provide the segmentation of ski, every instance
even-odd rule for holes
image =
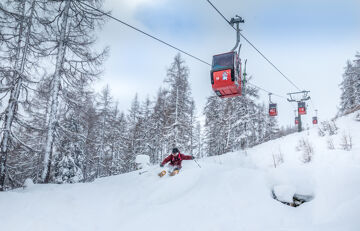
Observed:
[[[161,171],[158,175],[160,176],[158,177],[162,177],[166,174],[166,170]]]

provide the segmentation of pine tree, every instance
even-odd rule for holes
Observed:
[[[260,105],[256,103],[258,96],[258,90],[249,86],[245,86],[245,92],[242,96],[230,98],[221,99],[214,94],[210,96],[204,109],[205,120],[204,135],[204,143],[208,155],[220,155],[224,153],[250,147],[276,137],[278,131],[276,119],[269,117],[264,105]]]
[[[143,136],[141,128],[142,128],[142,117],[140,105],[137,94],[136,94],[132,102],[131,107],[127,116],[127,121],[128,127],[127,134],[128,138],[126,151],[122,157],[123,165],[123,169],[127,172],[135,169],[136,167],[135,162],[135,158],[137,154],[142,154],[143,146]]]
[[[189,74],[189,70],[185,63],[185,62],[178,53],[175,57],[173,62],[170,67],[167,71],[167,77],[165,80],[169,87],[169,93],[166,100],[166,106],[165,111],[167,120],[165,125],[166,129],[167,145],[168,151],[173,147],[177,147],[181,150],[185,152],[189,152],[190,134],[193,128],[193,124],[189,124],[190,118],[193,113],[195,108],[192,105],[191,89],[188,80]]]
[[[152,120],[153,108],[153,102],[150,101],[149,97],[147,97],[140,107],[141,121],[140,125],[141,127],[142,135],[141,140],[141,154],[151,156],[153,152],[153,147],[151,143],[153,135],[155,135],[152,133],[154,126],[154,121]]]
[[[152,123],[150,131],[150,144],[152,152],[150,156],[150,163],[159,163],[164,157],[167,153],[167,147],[166,130],[167,132],[166,125],[167,117],[166,113],[167,103],[167,98],[168,92],[167,90],[159,89],[155,102],[150,120]]]
[[[221,119],[223,116],[223,111],[224,105],[220,98],[213,93],[212,96],[208,97],[206,105],[204,109],[205,121],[204,136],[204,141],[206,148],[206,152],[208,156],[219,155],[223,153],[224,140],[222,134],[223,127]]]
[[[113,114],[111,124],[111,130],[109,138],[110,149],[111,149],[112,160],[110,168],[110,174],[112,175],[119,174],[125,172],[125,169],[123,169],[124,164],[123,161],[123,156],[124,156],[127,149],[127,142],[128,138],[127,133],[127,124],[126,117],[124,113],[119,111],[117,106],[114,107]]]
[[[355,82],[354,86],[355,90],[355,101],[356,109],[360,109],[360,54],[358,51],[357,54],[355,56],[355,60],[353,61],[354,75],[354,82]]]
[[[111,134],[113,117],[113,100],[111,96],[109,87],[107,85],[102,91],[99,97],[98,103],[97,108],[98,106],[98,114],[97,133],[96,154],[95,158],[96,166],[96,178],[108,175],[109,167],[109,159],[111,158],[110,145],[111,140],[109,140]]]
[[[69,118],[66,118],[67,122],[63,129],[63,134],[58,141],[59,143],[58,153],[56,157],[54,157],[58,160],[54,163],[55,167],[55,171],[54,175],[56,183],[74,183],[82,181],[84,179],[82,171],[84,159],[85,159],[84,148],[85,143],[83,138],[76,135],[81,133],[81,126],[75,114],[69,114]]]
[[[354,67],[353,65],[349,60],[345,68],[345,71],[343,75],[343,80],[340,85],[341,90],[342,92],[341,96],[340,109],[340,114],[345,114],[349,112],[353,109],[356,104],[356,99],[355,92],[356,94],[355,84],[356,80],[355,78]]]
[[[360,53],[357,52],[353,61],[347,61],[347,62],[343,76],[342,75],[343,79],[340,85],[341,91],[342,91],[340,99],[340,106],[338,115],[341,115],[349,113],[360,109]]]

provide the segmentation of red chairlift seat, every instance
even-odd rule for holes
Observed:
[[[269,106],[269,116],[277,116],[277,104],[275,103],[270,103]]]
[[[241,89],[241,62],[236,51],[226,53],[213,56],[212,66],[211,73],[211,80],[212,88],[217,95],[222,98],[234,97],[235,96],[240,96],[242,92]]]
[[[305,115],[306,113],[306,106],[305,102],[298,102],[298,111],[299,115]]]
[[[318,124],[318,121],[317,116],[316,116],[312,118],[312,122],[314,125]]]

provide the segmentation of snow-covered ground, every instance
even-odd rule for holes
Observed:
[[[154,166],[149,168],[148,172],[138,175],[139,171],[117,176],[99,179],[92,183],[60,185],[36,185],[28,184],[27,188],[0,193],[0,230],[36,231],[47,230],[75,231],[112,230],[122,231],[139,230],[173,231],[252,230],[266,231],[299,230],[331,230],[360,230],[360,123],[353,120],[354,114],[338,119],[336,124],[340,128],[337,135],[331,136],[335,149],[328,149],[329,136],[320,137],[316,127],[298,134],[293,134],[255,147],[245,152],[241,151],[199,160],[200,168],[192,161],[183,161],[183,169],[180,174],[174,177],[166,176],[160,179],[157,175],[161,168]],[[272,198],[272,189],[284,200],[289,200],[294,193],[312,195],[314,199],[296,208],[285,205]],[[314,152],[313,160],[305,165],[302,161],[302,151],[296,151],[299,140],[304,138],[313,146]],[[351,135],[353,146],[351,151],[341,150],[340,145],[344,134]],[[284,162],[279,164],[274,168],[274,155],[276,162],[281,152]]]

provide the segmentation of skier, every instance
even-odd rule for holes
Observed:
[[[173,148],[172,152],[169,156],[164,159],[160,165],[160,167],[164,167],[165,164],[169,162],[170,162],[169,167],[170,175],[173,176],[178,173],[182,166],[181,167],[182,160],[193,160],[194,158],[193,156],[189,155],[185,155],[179,152],[178,148]],[[158,175],[161,177],[166,174],[166,171],[164,170]]]

